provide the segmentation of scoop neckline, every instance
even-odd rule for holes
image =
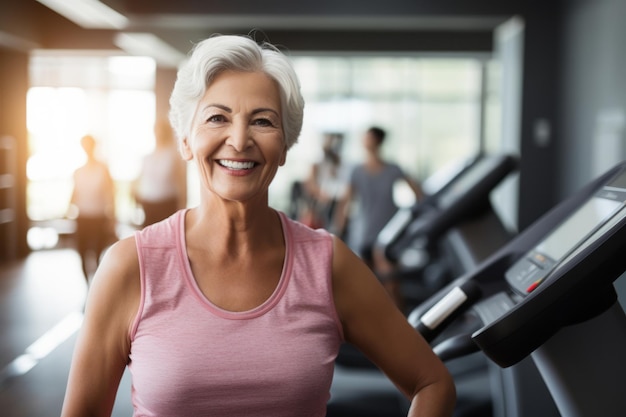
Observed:
[[[255,318],[264,315],[269,311],[279,302],[287,288],[292,263],[291,258],[290,244],[291,238],[284,213],[274,210],[279,218],[282,230],[283,237],[285,244],[285,254],[280,278],[272,294],[261,304],[249,310],[241,311],[233,311],[225,309],[216,305],[202,292],[192,271],[187,251],[185,222],[186,216],[190,209],[185,209],[180,212],[178,222],[178,243],[179,255],[184,268],[185,279],[193,294],[198,301],[207,309],[216,315],[223,318],[237,320],[242,320]]]

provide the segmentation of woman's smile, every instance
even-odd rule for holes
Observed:
[[[218,164],[219,164],[224,167],[233,170],[248,170],[252,168],[256,165],[255,162],[251,161],[239,161],[229,160],[223,159],[225,160],[218,160]]]
[[[256,170],[254,169],[260,165],[254,161],[248,160],[222,159],[216,160],[216,161],[220,168],[229,175],[234,176],[245,176],[250,174]]]

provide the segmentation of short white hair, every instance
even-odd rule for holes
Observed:
[[[177,77],[170,99],[170,122],[179,140],[189,136],[193,118],[199,101],[204,95],[208,87],[218,74],[227,70],[250,72],[263,72],[278,84],[280,92],[284,142],[288,150],[297,141],[302,127],[304,100],[301,94],[299,80],[289,59],[274,46],[268,43],[259,44],[249,37],[234,35],[217,35],[206,39],[195,45],[188,58],[178,70]]]

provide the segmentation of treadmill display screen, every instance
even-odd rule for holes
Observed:
[[[536,247],[536,251],[555,260],[560,260],[570,249],[584,238],[607,219],[616,212],[621,205],[620,201],[611,200],[603,198],[594,197],[586,203],[571,217],[554,231],[549,237]]]
[[[525,294],[532,292],[561,262],[567,262],[568,258],[579,251],[590,243],[602,227],[609,224],[613,218],[623,217],[624,211],[621,216],[615,216],[624,206],[626,199],[626,190],[623,186],[626,179],[626,173],[622,175],[598,191],[566,220],[554,229],[547,237],[525,256],[513,265],[505,274],[507,280],[514,290],[520,293]]]
[[[440,197],[438,205],[442,210],[451,206],[463,195],[473,188],[481,181],[500,163],[500,159],[496,158],[485,158],[476,163],[463,173],[462,177],[455,181],[449,190],[446,190],[444,194]]]

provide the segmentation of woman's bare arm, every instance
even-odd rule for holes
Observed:
[[[127,363],[130,349],[129,330],[138,308],[140,296],[139,268],[134,238],[128,238],[114,244],[107,252],[95,275],[90,288],[83,322],[74,352],[62,413],[62,417],[110,416],[112,411],[118,387]]]
[[[346,340],[356,346],[386,374],[406,396],[412,400],[412,406],[408,416],[415,417],[423,416],[436,417],[452,416],[456,398],[454,384],[446,368],[419,333],[409,324],[370,269],[340,240],[335,237],[333,267],[333,288],[337,310],[343,326]]]

